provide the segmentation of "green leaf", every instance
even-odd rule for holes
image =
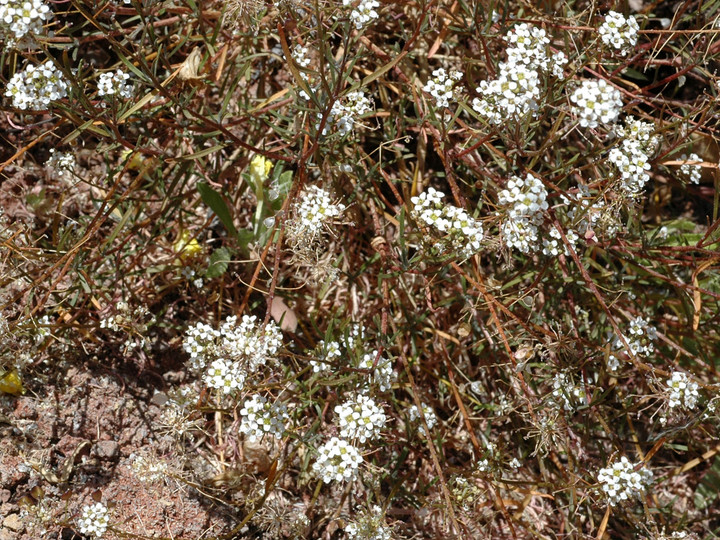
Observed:
[[[234,239],[237,235],[237,230],[234,226],[230,212],[222,196],[205,182],[199,182],[197,185],[198,190],[203,200],[219,218]]]
[[[204,276],[208,278],[214,278],[222,276],[227,271],[231,256],[230,250],[225,247],[221,247],[213,251],[209,258],[209,264]]]
[[[696,490],[694,494],[694,499],[695,505],[698,510],[703,510],[711,505],[717,498],[720,491],[720,457],[716,457],[713,464],[712,468],[706,472]]]

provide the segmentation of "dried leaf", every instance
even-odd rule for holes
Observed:
[[[293,310],[286,305],[282,298],[275,296],[272,301],[270,312],[273,318],[280,326],[283,331],[295,332],[298,324],[298,319]]]

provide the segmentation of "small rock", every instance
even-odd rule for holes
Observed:
[[[3,521],[3,526],[4,528],[12,531],[19,532],[24,529],[24,525],[18,514],[9,514]]]
[[[111,459],[116,457],[118,453],[118,443],[114,441],[99,441],[96,446],[95,451],[98,457],[107,459]]]
[[[0,528],[0,540],[16,540],[17,536],[17,533],[16,533],[4,528]]]
[[[9,501],[11,496],[11,494],[10,490],[6,489],[0,489],[0,503],[5,503]]]

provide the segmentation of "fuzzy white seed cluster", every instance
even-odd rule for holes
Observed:
[[[437,423],[437,417],[434,411],[430,406],[425,403],[421,403],[422,409],[423,414],[427,423],[428,428],[432,430]],[[416,405],[412,405],[408,410],[408,415],[411,422],[420,422],[420,414]],[[424,427],[421,423],[421,427],[424,432]]]
[[[247,377],[253,374],[262,366],[273,360],[278,350],[282,345],[282,333],[275,323],[271,321],[263,328],[259,325],[255,316],[244,315],[238,323],[238,316],[229,316],[217,330],[207,324],[200,322],[187,329],[182,348],[190,355],[189,364],[193,370],[204,374],[204,380],[209,387],[221,389],[226,393],[241,389]]]
[[[701,179],[702,167],[692,162],[696,162],[699,163],[703,161],[698,154],[692,152],[689,156],[682,154],[679,160],[687,161],[680,166],[680,174],[691,183],[698,185]]]
[[[561,195],[561,199],[568,208],[566,213],[576,231],[582,236],[588,233],[594,234],[602,232],[610,236],[614,235],[620,229],[621,224],[615,208],[605,203],[602,197],[594,196],[587,186],[580,184],[577,188],[577,193],[568,192]]]
[[[359,451],[347,441],[334,436],[318,449],[318,457],[313,465],[313,471],[326,483],[337,481],[349,480],[355,477],[361,464],[363,459]]]
[[[273,403],[267,400],[264,396],[258,395],[254,395],[250,399],[246,400],[240,412],[242,419],[239,431],[245,434],[249,441],[255,441],[267,434],[280,438],[285,434],[287,426],[290,420],[287,407],[284,403],[278,402]]]
[[[699,397],[699,385],[695,382],[690,380],[685,373],[676,371],[672,373],[671,378],[666,381],[668,398],[668,404],[670,408],[682,408],[691,410],[696,408]]]
[[[582,385],[574,384],[566,373],[559,373],[554,376],[552,383],[552,394],[554,401],[568,411],[572,411],[578,406],[585,404],[587,397],[586,391]]]
[[[432,72],[432,78],[428,80],[423,89],[423,90],[431,95],[435,100],[435,107],[440,108],[449,107],[451,102],[455,100],[457,91],[456,86],[457,82],[461,80],[463,75],[460,71],[452,70],[448,74],[444,68],[438,68]]]
[[[557,78],[563,78],[563,66],[568,60],[562,52],[550,54],[548,49],[550,41],[543,29],[523,23],[515,26],[504,38],[509,45],[507,50],[508,60],[499,64],[499,73],[497,78],[489,81],[482,81],[475,91],[483,97],[473,99],[473,109],[488,120],[492,124],[499,125],[507,121],[508,116],[523,117],[536,112],[539,107],[538,103],[541,92],[541,74],[550,72]]]
[[[365,25],[378,18],[378,13],[374,10],[380,6],[380,4],[377,0],[361,0],[353,9],[350,15],[351,20],[357,30],[361,30]],[[346,7],[354,4],[356,0],[343,0],[343,5]]]
[[[317,186],[313,185],[308,187],[295,205],[292,212],[294,216],[292,222],[293,236],[311,241],[321,234],[323,228],[327,227],[346,210],[346,206],[338,202],[333,202],[329,192]]]
[[[386,423],[386,417],[381,407],[370,397],[366,395],[360,394],[355,397],[350,399],[344,403],[335,407],[334,410],[338,417],[338,424],[340,428],[340,433],[343,438],[350,440],[356,440],[364,444],[367,440],[376,438]]]
[[[133,91],[133,86],[129,83],[130,75],[119,69],[114,72],[103,73],[99,76],[98,83],[98,96],[107,96],[116,95],[121,98],[128,99],[132,97]]]
[[[641,468],[636,471],[636,465],[630,462],[624,455],[620,460],[603,469],[598,472],[598,480],[601,484],[601,488],[604,494],[608,499],[611,505],[624,501],[640,498],[651,483],[653,476],[652,472],[645,468]]]
[[[52,17],[52,13],[48,5],[41,0],[0,0],[0,36],[6,43],[6,47],[19,46],[27,38],[43,34],[43,24]]]
[[[506,245],[527,254],[535,251],[539,248],[538,233],[538,228],[543,222],[543,212],[548,209],[547,197],[548,193],[542,182],[529,172],[524,179],[513,175],[508,181],[505,189],[498,192],[498,201],[504,212],[505,219],[501,227],[501,232]]]
[[[613,87],[603,79],[596,80],[585,80],[573,93],[570,97],[571,102],[575,104],[572,112],[579,117],[579,122],[582,127],[596,128],[600,124],[606,125],[614,123],[619,116],[623,105],[620,91]]]
[[[108,510],[106,506],[99,502],[92,505],[84,506],[82,514],[78,522],[78,527],[81,534],[90,536],[94,538],[101,538],[105,533],[108,527],[109,519]]]
[[[620,174],[620,189],[623,193],[632,197],[639,195],[650,178],[648,172],[650,168],[649,160],[651,155],[656,149],[659,143],[659,137],[653,136],[654,125],[629,117],[624,128],[617,128],[616,132],[623,138],[620,144],[612,149],[609,154],[609,160],[616,168]]]
[[[154,483],[164,479],[168,473],[168,468],[166,463],[150,456],[137,455],[135,456],[131,466],[135,474],[142,482],[149,483]]]
[[[482,223],[468,215],[467,211],[449,204],[443,204],[444,193],[431,188],[417,196],[410,198],[413,205],[411,212],[418,221],[430,227],[443,236],[435,245],[442,252],[457,252],[463,257],[469,257],[480,250],[484,234]]]
[[[364,387],[366,389],[372,386],[383,392],[390,390],[392,383],[395,379],[395,374],[393,370],[391,361],[381,355],[378,362],[371,379]],[[372,370],[377,355],[377,351],[373,351],[364,355],[357,366],[358,369]]]
[[[44,64],[37,66],[30,64],[26,66],[24,70],[13,75],[6,88],[5,96],[11,98],[14,107],[23,110],[41,110],[47,108],[51,102],[67,96],[68,83],[61,71],[56,68],[52,61],[48,60]]]
[[[383,513],[381,507],[374,505],[372,508],[361,513],[345,526],[345,531],[350,540],[391,540],[392,536],[392,531],[385,523],[385,518]]]
[[[372,110],[372,100],[366,97],[362,91],[355,91],[347,94],[342,100],[338,100],[334,102],[323,129],[322,134],[326,135],[330,130],[333,125],[336,125],[338,133],[342,136],[349,134],[352,130],[354,125],[358,123],[358,118]],[[322,113],[318,113],[318,129],[322,117]]]
[[[613,11],[609,11],[599,29],[599,33],[603,42],[611,46],[622,55],[625,55],[636,45],[638,36],[639,26],[634,16],[626,17],[620,13]]]

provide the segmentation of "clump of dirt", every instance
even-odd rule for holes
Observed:
[[[3,394],[0,398],[0,514],[0,540],[36,540],[40,538],[84,538],[77,530],[77,520],[84,506],[99,500],[110,509],[110,528],[104,538],[118,537],[113,530],[151,537],[197,539],[215,537],[229,531],[234,518],[208,502],[184,482],[162,479],[150,483],[141,481],[132,466],[138,455],[158,455],[182,469],[181,457],[177,453],[173,436],[157,431],[161,409],[153,400],[152,391],[118,373],[97,373],[87,367],[73,366],[66,371],[64,379],[19,396]]]

